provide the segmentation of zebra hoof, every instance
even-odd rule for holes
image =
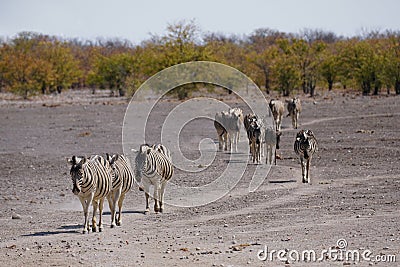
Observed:
[[[92,232],[97,232],[97,228],[92,228]]]
[[[116,224],[110,224],[112,225],[109,227],[114,228],[116,227]]]
[[[117,222],[116,224],[117,226],[121,226],[121,222]]]
[[[99,232],[102,232],[103,231],[103,227],[100,227],[99,230]]]
[[[82,234],[86,234],[88,232],[85,228],[82,232]]]

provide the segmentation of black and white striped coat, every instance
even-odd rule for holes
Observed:
[[[170,158],[163,153],[159,151],[151,146],[145,144],[141,145],[137,155],[135,159],[136,166],[135,171],[135,177],[139,183],[141,183],[145,192],[146,202],[146,213],[150,211],[149,206],[149,194],[150,186],[154,186],[154,193],[153,198],[155,199],[154,212],[163,212],[164,194],[166,185],[168,181],[172,178],[174,171],[172,163]],[[169,150],[167,150],[169,155]]]
[[[96,212],[99,207],[99,226],[98,224],[99,231],[102,231],[102,216],[104,200],[108,195],[112,186],[112,176],[111,169],[107,161],[102,156],[96,156],[89,159],[82,157],[73,156],[73,157],[67,161],[72,165],[70,171],[73,184],[73,193],[78,196],[83,208],[85,220],[84,222],[83,233],[89,232],[89,227],[88,212],[90,204],[93,204],[92,231],[97,232]]]
[[[249,139],[250,150],[253,163],[259,163],[261,159],[261,154],[264,154],[264,144],[265,132],[265,128],[264,124],[261,119],[257,119],[254,121],[252,121],[248,127],[247,131],[247,135]]]
[[[116,225],[121,226],[121,220],[122,206],[127,192],[129,192],[134,182],[133,171],[132,171],[129,159],[123,155],[116,154],[112,155],[106,154],[106,158],[110,165],[113,173],[113,179],[112,188],[108,198],[111,214],[111,227],[114,227]],[[118,203],[118,216],[116,216],[116,206]]]
[[[311,181],[309,175],[309,170],[312,157],[315,152],[318,148],[318,143],[316,138],[311,130],[302,130],[297,133],[295,142],[294,143],[294,149],[295,153],[299,156],[301,164],[302,170],[302,179],[303,183],[310,183]]]

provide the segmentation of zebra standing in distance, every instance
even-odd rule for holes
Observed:
[[[251,137],[249,135],[250,132],[249,131],[250,126],[253,122],[257,121],[258,118],[256,114],[252,113],[249,114],[246,114],[244,117],[244,122],[243,120],[244,127],[246,131],[249,142],[250,151],[249,151],[251,156],[252,154]]]
[[[96,212],[99,207],[99,222],[98,229],[101,233],[103,227],[102,224],[102,216],[104,201],[111,189],[112,183],[112,178],[111,169],[107,161],[100,156],[96,156],[89,159],[82,157],[73,156],[72,158],[67,160],[71,165],[70,173],[73,184],[73,193],[78,196],[83,208],[85,221],[84,222],[83,233],[90,232],[88,216],[90,204],[93,204],[92,231],[97,232]]]
[[[274,161],[274,165],[276,165],[276,150],[279,149],[280,139],[282,132],[276,131],[271,127],[266,127],[265,132],[265,136],[264,141],[265,139],[266,157],[266,164],[272,164],[272,158]]]
[[[145,213],[148,213],[150,211],[149,206],[149,194],[150,186],[154,186],[154,193],[153,197],[155,201],[154,210],[156,213],[163,212],[164,196],[166,185],[173,175],[174,171],[172,163],[170,159],[166,155],[150,146],[146,144],[140,145],[140,147],[137,155],[135,159],[136,166],[135,171],[135,176],[138,182],[142,184],[144,188],[146,200],[146,208]]]
[[[219,151],[223,150],[233,152],[233,145],[236,153],[237,151],[237,145],[239,141],[240,131],[241,125],[243,121],[243,111],[239,108],[232,108],[227,111],[223,111],[215,114],[214,126],[217,132],[219,141]]]
[[[311,183],[309,172],[311,160],[313,155],[318,148],[317,140],[311,130],[302,130],[297,133],[296,138],[294,145],[294,149],[295,153],[299,156],[301,164],[302,170],[302,183]]]
[[[298,123],[299,115],[301,112],[302,107],[301,106],[301,102],[299,98],[292,98],[294,99],[286,100],[287,104],[288,115],[285,117],[291,116],[292,120],[292,125],[294,129],[297,129],[298,127]]]
[[[111,227],[120,226],[121,224],[121,217],[123,202],[125,198],[127,192],[129,192],[133,184],[134,180],[133,174],[130,163],[129,159],[123,155],[113,154],[115,155],[109,155],[107,152],[106,158],[110,165],[113,172],[113,179],[112,188],[110,193],[108,197],[108,201],[110,206],[111,214]],[[118,202],[118,216],[116,216],[116,206]]]
[[[228,141],[228,133],[226,129],[222,124],[229,115],[229,113],[227,112],[220,112],[215,115],[214,126],[217,132],[219,143],[219,151],[225,150],[226,151],[228,147],[227,143]]]
[[[278,100],[271,99],[269,103],[269,106],[271,111],[274,118],[275,125],[276,127],[276,131],[281,131],[282,117],[283,117],[284,109],[284,104],[282,101]]]
[[[265,132],[264,134],[265,129],[262,120],[258,119],[252,122],[251,122],[249,126],[247,131],[247,135],[249,138],[249,140],[251,155],[253,163],[259,163],[261,159],[261,153],[264,154],[264,142]]]

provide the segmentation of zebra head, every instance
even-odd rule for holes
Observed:
[[[310,130],[302,130],[298,132],[296,136],[296,141],[300,142],[301,143],[308,144],[310,138],[314,138],[314,135],[312,131]]]
[[[143,174],[143,172],[146,167],[147,160],[147,156],[153,148],[147,144],[142,144],[139,149],[136,156],[135,161],[135,171],[134,169],[135,176],[135,180],[138,182],[136,183],[141,183],[141,179]]]
[[[72,159],[68,159],[68,162],[72,165],[70,171],[71,179],[72,177],[73,187],[72,192],[76,195],[77,195],[81,192],[81,188],[84,174],[83,167],[83,166],[87,161],[88,160],[84,157],[79,157],[73,156]]]
[[[112,169],[115,170],[115,162],[119,159],[119,155],[117,154],[109,155],[111,154],[106,153],[106,159],[109,163]]]

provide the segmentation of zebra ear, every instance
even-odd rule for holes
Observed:
[[[74,165],[74,157],[76,156],[71,157],[73,158],[68,158],[66,159],[69,164]]]
[[[110,162],[109,160],[110,164],[111,165],[112,165],[118,160],[119,156],[117,153],[116,155],[114,155],[110,157]]]
[[[85,157],[84,156],[80,162],[79,162],[81,166],[87,162],[87,158]]]

